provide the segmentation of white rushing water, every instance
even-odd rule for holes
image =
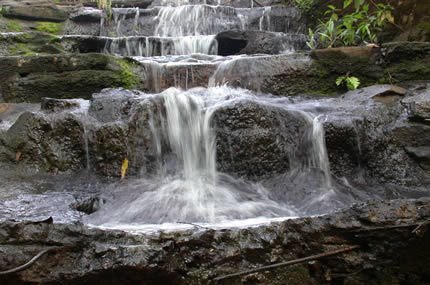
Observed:
[[[151,130],[157,154],[158,168],[157,174],[129,181],[115,186],[114,197],[101,211],[95,213],[88,221],[91,224],[109,227],[132,225],[184,222],[217,223],[240,219],[268,218],[297,216],[298,214],[294,206],[287,200],[281,200],[274,196],[269,189],[258,183],[248,182],[217,171],[216,166],[216,134],[211,120],[215,111],[224,106],[243,100],[252,100],[264,105],[272,106],[292,113],[308,122],[310,137],[304,140],[310,140],[310,150],[301,167],[306,169],[314,168],[324,173],[325,180],[319,188],[316,197],[324,200],[331,186],[328,160],[325,148],[323,129],[317,118],[311,114],[301,110],[283,100],[268,97],[258,98],[252,92],[241,89],[233,89],[226,87],[216,87],[208,89],[198,88],[187,91],[172,88],[152,97],[161,99],[166,112],[151,115]],[[165,153],[166,146],[169,151]]]

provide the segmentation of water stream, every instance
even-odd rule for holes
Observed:
[[[156,174],[150,177],[146,175],[139,179],[134,179],[119,186],[115,184],[114,197],[102,210],[90,216],[88,223],[106,226],[130,224],[154,224],[183,222],[216,223],[232,220],[261,217],[272,218],[282,216],[306,215],[287,200],[283,199],[261,184],[248,181],[217,171],[216,160],[216,134],[212,119],[214,114],[222,107],[244,101],[250,101],[289,112],[306,122],[302,143],[306,150],[299,147],[298,151],[306,155],[298,161],[294,161],[295,169],[312,180],[314,175],[323,177],[321,183],[315,191],[314,199],[320,201],[334,198],[327,194],[333,192],[327,154],[324,139],[324,131],[318,116],[303,110],[297,105],[289,103],[287,99],[274,98],[265,96],[260,97],[247,90],[224,87],[214,87],[209,89],[201,88],[184,91],[173,87],[153,97],[161,98],[165,113],[153,113],[151,121],[162,122],[160,126],[151,128],[152,135],[157,152],[158,170]],[[296,159],[292,153],[291,161]],[[168,149],[164,154],[163,148]]]

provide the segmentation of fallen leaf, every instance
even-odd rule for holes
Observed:
[[[123,179],[126,175],[128,169],[129,163],[128,159],[124,159],[122,163],[121,170],[121,179]]]

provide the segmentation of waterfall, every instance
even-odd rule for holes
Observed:
[[[150,127],[151,135],[157,155],[158,171],[154,178],[146,177],[129,182],[124,187],[114,186],[122,194],[106,208],[108,212],[97,213],[90,218],[92,223],[110,225],[125,223],[159,223],[187,221],[192,222],[218,222],[236,219],[245,219],[259,216],[274,217],[281,215],[296,215],[295,209],[286,201],[275,197],[268,189],[257,183],[247,182],[216,170],[216,135],[212,120],[213,114],[220,108],[244,99],[275,107],[295,114],[307,122],[310,135],[304,137],[305,141],[304,145],[311,145],[304,161],[308,168],[316,168],[324,173],[325,182],[315,197],[323,200],[331,186],[329,166],[324,139],[324,133],[319,118],[292,105],[269,97],[258,99],[251,92],[241,89],[232,89],[224,86],[206,89],[198,88],[187,91],[171,88],[152,97],[160,99],[165,111],[151,114]]]
[[[140,37],[135,36],[129,37],[106,38],[104,50],[105,53],[131,57],[133,56],[148,57],[174,55],[185,55],[199,53],[213,55],[217,53],[217,43],[214,36],[197,36],[175,37],[162,38],[158,37]]]

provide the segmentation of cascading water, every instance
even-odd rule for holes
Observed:
[[[129,8],[114,9],[112,21],[104,26],[101,32],[117,36],[96,38],[105,44],[105,53],[134,57],[143,65],[148,90],[163,93],[138,95],[129,92],[130,99],[118,112],[129,112],[126,116],[109,121],[122,136],[119,140],[125,145],[124,149],[116,145],[113,152],[104,157],[102,150],[107,128],[101,129],[108,123],[92,115],[106,105],[91,105],[98,100],[96,95],[92,101],[81,102],[81,109],[70,112],[78,116],[84,128],[81,140],[87,175],[104,167],[118,174],[122,169],[117,169],[117,164],[128,158],[134,172],[120,182],[103,186],[103,197],[107,202],[98,210],[84,219],[87,223],[98,226],[117,227],[133,225],[172,223],[217,223],[245,219],[286,217],[325,213],[351,202],[338,191],[336,181],[332,181],[324,139],[323,118],[316,108],[293,103],[287,98],[276,98],[241,89],[234,89],[224,84],[260,90],[265,77],[283,73],[286,64],[292,70],[296,64],[307,64],[308,57],[295,55],[282,66],[273,63],[287,55],[217,56],[218,50],[215,34],[230,30],[235,30],[271,31],[272,38],[276,32],[296,32],[287,20],[278,26],[280,8],[262,7],[253,8],[253,1],[247,2],[248,8],[235,4],[238,8],[211,5],[234,4],[230,1],[163,1],[154,1],[158,6],[149,9]],[[236,173],[218,169],[217,155],[219,139],[215,118],[223,108],[248,102],[273,110],[281,118],[287,113],[289,118],[295,118],[301,127],[294,135],[294,148],[285,142],[282,150],[288,163],[283,164],[285,173],[276,173],[268,177],[258,177],[258,182],[247,180]],[[140,115],[147,126],[139,129],[140,133],[133,133],[133,117]],[[282,33],[278,35],[287,39],[282,49],[288,51],[294,50],[294,37],[288,38]],[[151,112],[143,114],[137,112],[139,106],[146,106]],[[117,148],[122,150],[119,160],[115,155]],[[295,19],[294,10],[285,12],[285,13]],[[151,147],[146,148],[147,141],[141,143],[140,139],[151,141]],[[115,95],[108,104],[117,104]],[[230,143],[230,152],[234,152],[232,139]],[[210,85],[209,88],[191,88]],[[108,160],[115,157],[115,164]],[[188,90],[167,87],[180,87]]]
[[[156,175],[147,175],[115,187],[114,198],[100,211],[91,216],[87,222],[105,226],[115,226],[127,224],[134,224],[188,222],[212,223],[238,219],[248,219],[262,216],[267,217],[291,216],[305,214],[299,211],[287,200],[258,183],[247,182],[216,170],[216,135],[212,120],[214,113],[224,106],[245,100],[250,100],[260,104],[274,107],[290,112],[307,123],[307,130],[301,143],[310,147],[305,152],[306,157],[301,160],[300,172],[306,175],[313,175],[308,169],[315,169],[323,174],[322,184],[316,190],[314,199],[327,200],[332,189],[328,160],[325,148],[323,128],[317,117],[284,100],[267,97],[255,97],[252,92],[241,89],[233,89],[226,87],[216,87],[207,89],[199,88],[187,91],[171,88],[158,95],[152,95],[153,98],[160,98],[165,111],[151,114],[151,132],[157,154],[158,168]]]

